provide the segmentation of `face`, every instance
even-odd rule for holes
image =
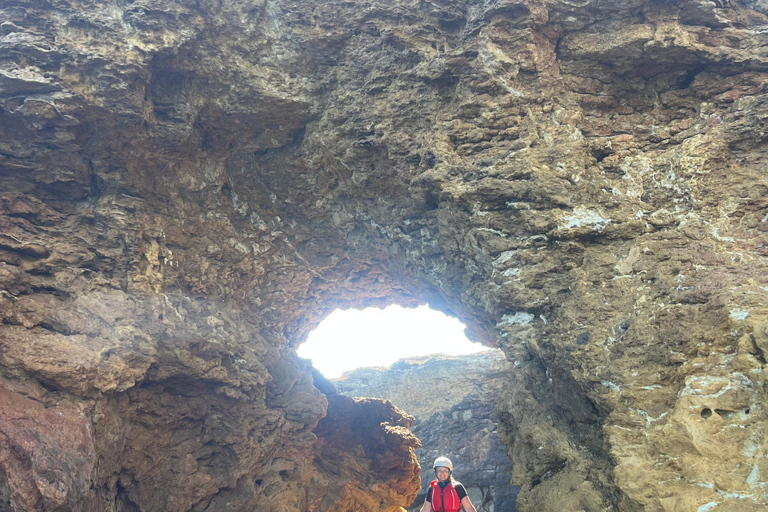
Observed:
[[[440,467],[436,468],[436,475],[439,481],[444,481],[448,479],[450,475],[450,472],[448,468],[443,467]]]

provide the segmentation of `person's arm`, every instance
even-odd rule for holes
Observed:
[[[425,498],[425,501],[420,511],[421,512],[430,512],[432,511],[431,502],[431,496],[432,492],[431,485],[427,490],[427,494]]]
[[[463,508],[465,512],[477,512],[475,508],[471,503],[471,502],[468,496],[466,496],[460,500]]]

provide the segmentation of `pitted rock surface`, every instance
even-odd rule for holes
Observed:
[[[764,0],[502,0],[360,1],[253,0],[11,1],[0,3],[0,371],[4,406],[0,412],[0,509],[114,511],[305,510],[326,498],[386,511],[409,505],[416,493],[418,468],[398,457],[403,488],[356,493],[369,474],[328,473],[313,455],[330,441],[315,432],[329,402],[292,352],[323,316],[337,307],[429,303],[464,320],[473,339],[501,348],[515,368],[498,405],[499,433],[513,462],[520,511],[761,511],[768,505],[765,365],[768,348],[768,184],[765,180],[768,52],[768,6]],[[393,455],[411,451],[414,439],[384,412],[371,440],[348,437],[359,468],[380,468],[364,447],[388,438]]]

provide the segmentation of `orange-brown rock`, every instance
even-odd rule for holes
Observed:
[[[307,510],[380,510],[390,512],[402,511],[401,505],[404,499],[410,504],[415,498],[420,486],[420,468],[414,456],[414,449],[419,447],[419,442],[408,429],[413,425],[413,418],[400,412],[388,401],[360,398],[353,399],[340,395],[331,395],[329,399],[328,413],[320,422],[314,431],[321,441],[316,445],[315,460],[325,474],[346,476],[346,479],[327,479],[327,483],[313,482],[309,489],[314,490],[308,499]]]

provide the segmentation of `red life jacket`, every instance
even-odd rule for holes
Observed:
[[[431,489],[431,507],[434,512],[458,512],[461,507],[461,503],[455,489],[451,481],[443,488],[440,486],[438,481],[435,480],[430,483]]]

